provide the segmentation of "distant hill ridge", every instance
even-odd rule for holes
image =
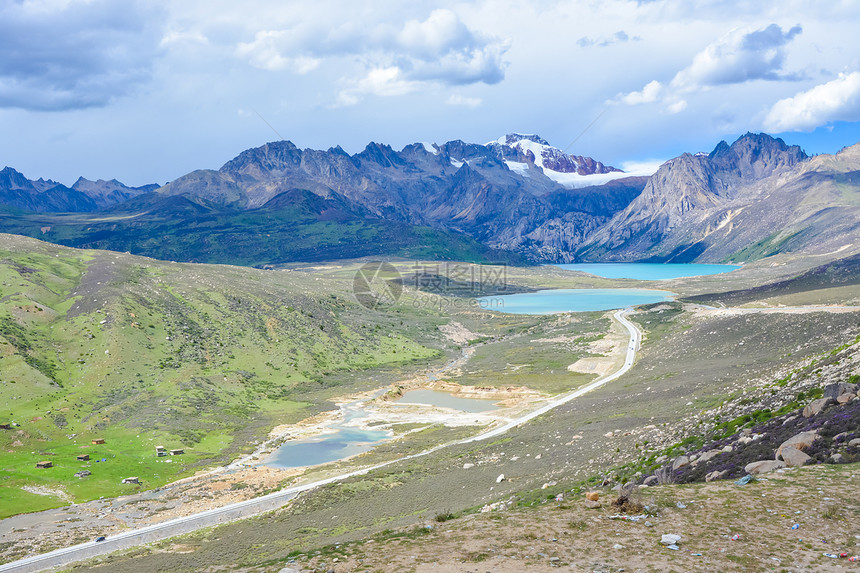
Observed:
[[[652,177],[632,177],[593,158],[567,154],[537,136],[512,133],[483,145],[454,140],[443,144],[413,143],[398,151],[385,144],[373,142],[352,156],[339,146],[324,150],[301,149],[289,141],[272,142],[240,153],[217,170],[195,170],[163,186],[128,187],[117,181],[79,179],[70,189],[52,181],[31,181],[10,167],[0,172],[0,205],[37,213],[99,211],[145,216],[106,224],[83,216],[54,220],[7,212],[0,229],[72,245],[115,248],[162,258],[176,257],[176,249],[162,250],[153,235],[199,226],[200,245],[195,259],[230,263],[206,256],[202,217],[219,220],[210,244],[221,235],[243,245],[259,235],[247,223],[267,212],[265,220],[292,229],[290,237],[282,237],[270,263],[311,256],[316,261],[336,254],[329,249],[334,224],[374,227],[374,237],[389,236],[395,228],[433,229],[437,236],[428,244],[431,255],[439,240],[478,244],[487,252],[506,253],[535,262],[606,261],[744,261],[788,251],[821,253],[855,245],[860,227],[860,149],[856,145],[837,154],[809,157],[799,148],[765,134],[746,133],[730,145],[722,140],[710,153],[685,154],[664,163]],[[371,241],[358,249],[346,245],[360,235],[338,232],[336,253],[353,254],[378,246],[380,255],[399,251],[396,245],[383,246]],[[300,238],[305,246],[298,250],[288,244]],[[315,239],[320,246],[320,254],[310,255]],[[229,253],[229,249],[213,245],[213,252]]]

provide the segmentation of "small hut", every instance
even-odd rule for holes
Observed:
[[[92,444],[95,445],[100,445],[105,443],[105,440],[102,438],[97,438],[92,440]]]
[[[51,461],[50,461],[44,460],[46,461],[41,461],[37,462],[36,467],[37,468],[42,468],[40,469],[49,468],[53,466],[53,465]]]
[[[77,456],[77,460],[80,461],[88,461],[91,459],[90,458],[89,454],[82,454]]]
[[[185,453],[184,450],[185,449],[174,449],[170,450],[170,452],[171,455],[181,455]]]

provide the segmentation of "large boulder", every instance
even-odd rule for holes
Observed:
[[[837,383],[831,384],[825,387],[822,397],[825,398],[830,398],[836,401],[841,396],[847,394],[855,394],[857,391],[857,385],[844,382],[839,382]]]
[[[672,468],[674,471],[679,469],[690,465],[690,459],[686,456],[680,456],[674,460]]]
[[[795,447],[789,446],[782,449],[781,454],[783,460],[788,467],[798,467],[804,465],[811,457]]]
[[[786,466],[785,462],[776,460],[760,460],[762,461],[753,462],[746,465],[744,469],[746,473],[753,476],[774,471],[778,469],[785,468]]]
[[[805,450],[811,446],[818,436],[816,431],[805,431],[807,432],[802,432],[783,442],[777,449],[775,453],[775,459],[778,460],[782,459],[782,452],[784,448],[791,447],[800,450]]]
[[[834,401],[834,399],[829,397],[822,397],[807,404],[802,413],[804,418],[809,418],[823,411],[828,405]]]

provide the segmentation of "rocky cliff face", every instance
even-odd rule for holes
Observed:
[[[651,177],[640,195],[590,238],[585,246],[579,250],[579,257],[604,260],[691,260],[703,254],[702,248],[697,247],[691,251],[685,248],[695,244],[718,228],[725,228],[736,215],[740,206],[755,203],[762,190],[760,182],[792,172],[808,158],[799,147],[786,145],[783,141],[766,135],[748,133],[729,146],[724,140],[709,154],[685,154],[667,162]]]
[[[581,183],[588,183],[590,175],[612,173],[622,177],[624,173],[590,158],[566,155],[535,136],[510,135],[484,146],[456,140],[439,145],[414,143],[397,152],[389,146],[372,142],[358,154],[350,155],[338,147],[324,151],[299,148],[289,141],[274,142],[244,152],[216,171],[195,171],[159,189],[158,194],[194,197],[230,209],[256,209],[288,189],[306,189],[324,198],[339,198],[354,211],[370,217],[463,232],[492,247],[522,251],[537,260],[575,245],[639,193],[644,181],[636,180],[623,191],[606,193],[593,186],[576,190],[547,176],[560,173],[579,177]]]

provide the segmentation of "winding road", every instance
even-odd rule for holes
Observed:
[[[641,332],[627,317],[631,308],[614,312],[614,318],[628,330],[630,336],[624,363],[619,369],[576,390],[555,399],[541,407],[503,425],[473,437],[440,445],[424,451],[308,484],[288,488],[267,495],[145,527],[115,534],[100,542],[93,541],[49,552],[0,565],[0,572],[28,573],[70,564],[78,561],[160,540],[279,508],[296,497],[299,493],[356,476],[400,462],[425,456],[454,445],[477,442],[501,435],[537,417],[621,377],[633,366],[641,341]]]

